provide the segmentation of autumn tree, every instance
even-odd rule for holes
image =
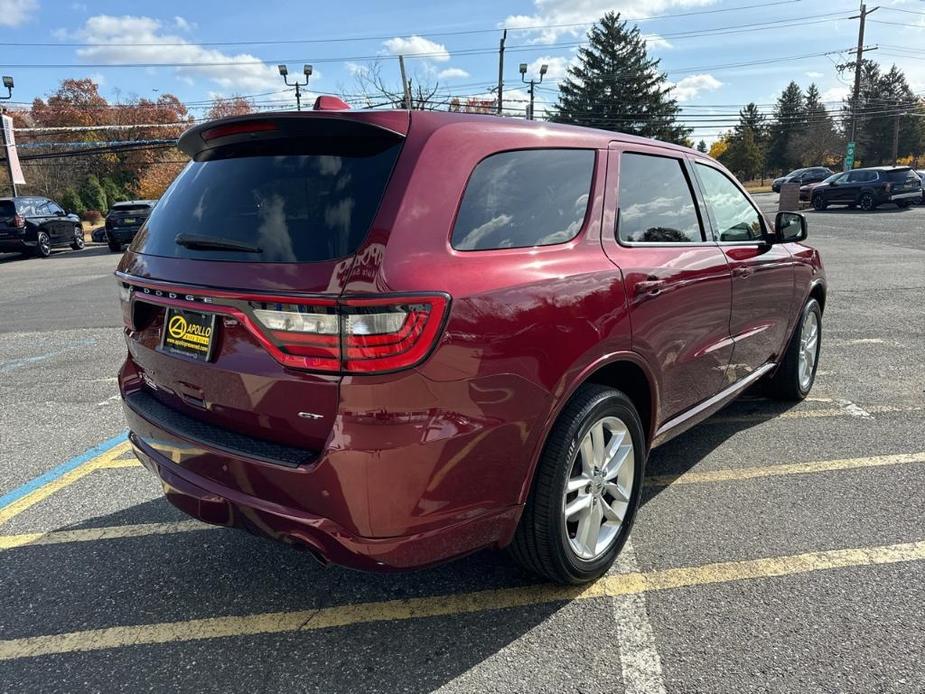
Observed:
[[[212,120],[234,116],[246,115],[255,112],[256,108],[252,100],[242,96],[233,96],[229,98],[217,97],[213,102],[213,104],[206,115],[207,120]]]

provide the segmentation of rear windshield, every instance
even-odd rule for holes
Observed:
[[[914,173],[911,169],[903,169],[901,170],[881,171],[880,174],[881,178],[887,181],[892,182],[900,183],[913,180],[916,177]]]
[[[0,201],[0,218],[7,217],[13,217],[16,213],[13,201]]]
[[[117,213],[134,212],[146,212],[150,211],[151,206],[147,204],[118,204],[113,206],[112,211]]]
[[[319,262],[353,254],[367,234],[401,147],[394,138],[350,138],[298,139],[209,152],[207,161],[193,161],[183,170],[153,210],[131,246],[136,252],[160,256],[247,262]],[[229,242],[260,251],[203,248],[201,243],[191,248],[177,243],[177,235]]]

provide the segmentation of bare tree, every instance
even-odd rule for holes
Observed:
[[[437,82],[431,83],[417,74],[410,80],[411,104],[406,106],[403,86],[399,77],[396,86],[394,81],[386,79],[382,62],[376,61],[355,72],[356,85],[365,102],[367,108],[383,106],[391,106],[395,108],[409,107],[414,110],[433,110],[445,104],[446,99],[437,95],[441,85]]]

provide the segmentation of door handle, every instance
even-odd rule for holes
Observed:
[[[753,273],[753,269],[748,266],[738,266],[732,269],[732,275],[736,277],[740,277],[744,278],[749,276]]]
[[[651,279],[642,281],[636,283],[635,288],[635,294],[639,295],[642,294],[656,295],[664,288],[665,284],[664,280]]]

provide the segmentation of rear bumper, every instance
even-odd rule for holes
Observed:
[[[136,456],[145,467],[160,478],[166,498],[181,511],[206,523],[248,530],[255,534],[308,550],[323,564],[332,563],[354,569],[384,571],[420,568],[440,563],[472,552],[493,543],[491,538],[497,538],[499,529],[515,525],[521,508],[514,507],[439,529],[400,537],[370,538],[351,533],[331,519],[281,506],[215,483],[172,462],[155,450],[133,431],[129,436]]]
[[[124,243],[128,243],[132,241],[137,233],[140,227],[121,227],[117,228],[110,228],[106,230],[107,240],[114,242]]]
[[[292,464],[300,449],[291,449],[278,460],[271,460],[271,449],[255,449],[228,430],[220,440],[207,431],[159,415],[156,407],[134,409],[140,402],[129,393],[123,404],[135,453],[144,466],[160,478],[167,500],[186,513],[207,523],[246,529],[259,535],[307,549],[322,561],[364,570],[396,570],[417,568],[437,564],[489,546],[502,547],[511,540],[522,509],[518,504],[496,504],[447,512],[433,522],[421,524],[422,508],[427,508],[427,491],[407,485],[415,470],[428,462],[421,446],[409,446],[388,455],[382,450],[331,450],[306,454],[301,462]],[[409,527],[409,532],[369,536],[370,494],[393,513],[393,527]],[[389,484],[369,480],[369,469],[388,469]],[[413,505],[408,503],[409,494],[417,500]]]

